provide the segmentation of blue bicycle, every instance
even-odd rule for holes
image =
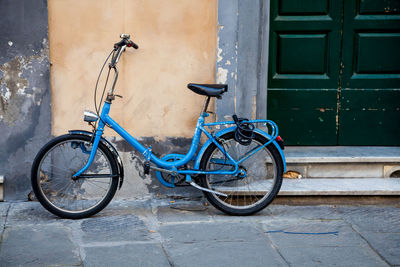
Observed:
[[[124,177],[123,163],[117,151],[109,141],[102,137],[105,125],[115,131],[143,155],[143,168],[146,175],[153,169],[158,180],[165,186],[173,188],[177,185],[187,184],[203,191],[208,201],[218,209],[230,215],[249,215],[261,210],[271,203],[279,191],[286,166],[283,150],[283,141],[278,135],[278,126],[271,120],[251,120],[239,118],[234,114],[232,121],[205,123],[205,118],[209,116],[207,109],[211,97],[221,98],[222,94],[228,90],[227,85],[218,84],[189,84],[188,88],[198,94],[206,97],[202,111],[198,119],[190,149],[186,155],[176,154],[169,154],[159,158],[153,153],[151,147],[146,147],[141,144],[108,115],[115,96],[114,90],[118,76],[117,64],[123,52],[129,47],[138,48],[128,34],[121,34],[121,38],[107,58],[99,74],[99,79],[106,64],[110,59],[107,78],[100,103],[102,103],[110,72],[114,70],[114,78],[102,107],[96,105],[97,80],[95,94],[96,113],[85,110],[84,120],[93,126],[93,131],[71,131],[67,134],[55,138],[46,144],[38,153],[33,163],[31,174],[32,188],[37,198],[46,209],[54,214],[64,218],[78,219],[93,215],[105,208],[123,183]],[[200,137],[204,133],[208,140],[200,147]],[[224,128],[218,131],[213,130],[217,126]],[[264,129],[255,128],[255,125],[261,125]]]

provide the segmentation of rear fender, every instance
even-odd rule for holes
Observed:
[[[124,179],[124,170],[122,161],[120,156],[115,148],[109,141],[102,137],[101,136],[100,142],[106,146],[112,153],[116,162],[117,162],[118,171],[119,179],[119,189],[120,189],[123,183]],[[87,136],[92,137],[93,135],[93,133],[88,131],[82,130],[70,130],[69,133],[70,134],[84,135]]]
[[[194,168],[196,170],[200,169],[199,168],[201,159],[204,153],[209,146],[213,143],[211,140],[207,140],[207,141],[201,148],[196,158]],[[284,154],[281,148],[278,143],[274,140],[271,143],[276,147],[280,154],[282,160],[283,166],[283,172],[286,172],[286,162]],[[222,130],[216,133],[215,132],[215,137],[219,137],[225,134],[230,132],[234,132],[236,130],[236,126],[234,126]],[[260,134],[266,138],[266,139],[271,140],[272,137],[267,133],[257,128],[254,131]]]

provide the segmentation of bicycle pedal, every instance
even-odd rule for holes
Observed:
[[[146,161],[143,165],[144,170],[144,174],[146,175],[150,173],[150,162]]]

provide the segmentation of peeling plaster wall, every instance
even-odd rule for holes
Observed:
[[[218,0],[218,35],[217,58],[216,75],[218,83],[227,83],[229,87],[228,92],[224,96],[222,100],[216,102],[216,113],[218,119],[229,119],[231,115],[235,113],[241,117],[266,119],[266,98],[268,74],[267,68],[268,64],[268,54],[269,12],[270,0]]]
[[[32,162],[37,152],[43,144],[49,140],[51,128],[51,117],[49,77],[49,54],[47,27],[47,2],[43,0],[33,0],[29,1],[19,0],[1,0],[0,5],[0,130],[1,135],[0,142],[0,175],[4,175],[5,179],[4,189],[5,193],[5,199],[26,199],[28,193],[31,189],[30,182],[30,170]]]

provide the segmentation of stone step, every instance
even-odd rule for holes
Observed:
[[[298,146],[296,147],[287,147],[284,151],[288,163],[324,163],[347,162],[365,163],[378,162],[388,162],[400,163],[400,147],[344,147],[338,146],[330,147]]]
[[[334,147],[288,147],[284,150],[287,163],[287,170],[299,172],[302,177],[315,178],[327,178],[331,177],[340,178],[365,178],[388,177],[398,177],[400,173],[400,147],[343,147],[338,146]]]
[[[323,179],[314,178],[312,179],[284,179],[279,194],[281,196],[400,196],[400,178],[352,178],[348,179],[344,178],[340,179],[336,178],[321,178]]]
[[[3,201],[3,188],[4,178],[1,174],[0,176],[0,201]]]

